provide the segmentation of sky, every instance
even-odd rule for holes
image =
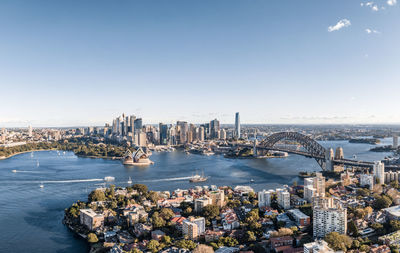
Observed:
[[[0,127],[33,126],[71,126],[102,125],[123,113],[143,118],[145,123],[172,123],[179,119],[199,124],[217,118],[223,123],[234,123],[234,112],[240,112],[242,123],[284,124],[377,123],[400,123],[400,1],[392,0],[361,1],[357,0],[174,0],[117,1],[83,0],[1,0],[0,5]]]

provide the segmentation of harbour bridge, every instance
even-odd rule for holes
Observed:
[[[231,143],[232,146],[252,148],[254,149],[254,154],[257,154],[257,150],[272,151],[279,151],[294,154],[301,155],[307,157],[314,158],[322,169],[323,170],[333,170],[334,165],[351,166],[355,167],[370,168],[374,167],[374,162],[346,159],[342,157],[336,160],[333,154],[333,150],[327,149],[310,137],[306,135],[296,132],[279,132],[271,135],[266,138],[258,143],[256,139],[253,145],[249,144]],[[293,141],[301,145],[303,148],[302,150],[298,149],[294,149],[283,147],[276,145],[279,142],[284,140]],[[385,165],[385,169],[400,170],[400,165]]]

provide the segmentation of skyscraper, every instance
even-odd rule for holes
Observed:
[[[240,117],[239,112],[236,112],[235,117],[235,138],[239,139],[240,137]]]
[[[169,125],[165,124],[160,123],[159,126],[159,133],[160,137],[159,141],[161,145],[167,145],[168,143],[168,126]]]
[[[134,129],[135,133],[139,133],[142,129],[143,125],[142,124],[142,118],[138,118],[134,120]]]
[[[384,178],[385,180],[384,164],[380,161],[376,161],[374,164],[373,169],[373,173],[378,184],[384,184],[385,182]]]
[[[393,148],[396,149],[398,148],[398,136],[397,135],[393,135]]]
[[[32,127],[30,124],[28,127],[28,136],[31,137],[32,137]]]
[[[215,119],[210,122],[210,135],[211,139],[217,139],[219,136],[220,126],[220,122],[216,119]]]
[[[179,136],[179,144],[183,144],[187,143],[187,140],[189,128],[188,123],[185,121],[178,121],[177,124]]]

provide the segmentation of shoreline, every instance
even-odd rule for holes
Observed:
[[[9,156],[4,156],[0,157],[0,160],[4,160],[14,157],[14,156],[26,153],[35,152],[44,151],[48,151],[57,150],[59,149],[40,149],[38,150],[33,150],[18,152],[13,154]]]

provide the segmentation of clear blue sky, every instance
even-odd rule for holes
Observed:
[[[142,117],[146,123],[173,122],[179,119],[197,123],[204,122],[216,117],[223,123],[233,123],[235,111],[241,112],[242,123],[400,123],[400,4],[393,0],[377,0],[372,5],[364,1],[342,0],[279,0],[274,1],[258,0],[203,0],[199,1],[181,0],[105,1],[97,0],[89,1],[57,0],[39,1],[1,0],[0,8],[0,126],[43,126],[100,125],[123,112]]]

